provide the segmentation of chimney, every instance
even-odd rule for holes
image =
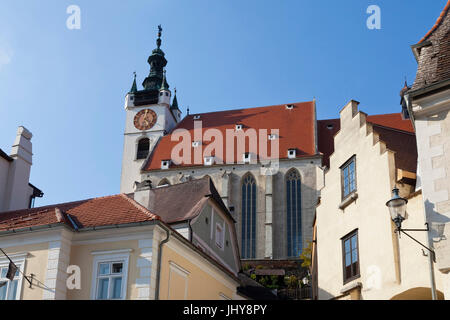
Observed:
[[[10,165],[8,177],[6,204],[4,209],[9,210],[15,210],[28,208],[30,199],[32,192],[29,186],[29,181],[32,162],[32,142],[31,144],[32,133],[22,126],[18,127],[16,138],[13,145],[10,157],[15,160]]]
[[[150,180],[146,180],[140,183],[136,182],[135,181],[135,185],[134,200],[146,208],[151,212],[153,213],[154,211],[154,206],[155,200],[154,202],[155,195],[152,189],[152,183]]]

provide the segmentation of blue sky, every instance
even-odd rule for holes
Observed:
[[[177,87],[178,99],[184,114],[187,106],[195,113],[305,101],[317,98],[318,118],[336,118],[340,110],[350,98],[360,101],[362,110],[370,114],[400,112],[399,95],[405,76],[411,84],[415,76],[416,63],[409,46],[417,43],[434,24],[447,0],[352,0],[340,1],[310,0],[272,1],[250,0],[145,0],[121,1],[49,0],[45,1],[3,0],[0,4],[0,148],[9,153],[18,125],[25,125],[33,134],[34,162],[30,181],[42,189],[46,195],[35,203],[41,205],[119,193],[125,114],[123,107],[124,97],[132,85],[132,73],[136,70],[140,84],[148,73],[149,67],[146,61],[155,44],[157,25],[162,24],[164,30],[162,47],[168,60],[167,77],[171,88]],[[81,30],[70,30],[66,28],[67,7],[74,4],[81,8]],[[367,7],[374,4],[381,8],[381,30],[370,30],[366,27]]]

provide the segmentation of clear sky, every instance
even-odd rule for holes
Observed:
[[[167,79],[172,89],[176,86],[179,104],[184,114],[187,106],[195,113],[307,101],[317,98],[318,119],[337,118],[339,110],[351,99],[360,100],[362,110],[370,114],[400,112],[399,93],[406,76],[410,84],[414,79],[417,64],[409,46],[421,40],[435,22],[448,0],[349,0],[341,1],[309,0],[273,1],[251,0],[108,0],[48,0],[44,1],[2,0],[0,4],[0,148],[9,153],[18,125],[25,125],[33,134],[34,162],[30,181],[45,192],[44,198],[36,200],[36,206],[119,193],[125,114],[123,107],[125,95],[131,87],[133,70],[137,72],[140,87],[149,70],[147,59],[155,45],[158,23],[164,27],[162,47],[168,60]],[[69,30],[66,26],[68,5],[78,5],[81,10],[81,30]],[[368,5],[378,5],[381,10],[381,30],[369,30],[366,25]]]

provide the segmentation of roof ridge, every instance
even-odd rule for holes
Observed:
[[[440,25],[447,13],[447,12],[450,8],[450,0],[448,0],[447,4],[446,5],[438,18],[434,25],[428,32],[418,43],[419,44],[425,41]]]
[[[125,194],[123,193],[122,193],[118,195],[125,199],[131,204],[133,205],[139,210],[148,216],[153,219],[160,220],[162,219],[157,215],[151,212],[146,208],[133,199],[132,199]]]
[[[312,101],[305,101],[290,103],[279,104],[263,106],[244,108],[235,109],[231,109],[216,111],[200,113],[192,113],[186,116],[183,120],[189,118],[193,117],[197,115],[201,115],[218,113],[225,112],[237,111],[248,110],[266,108],[281,107],[287,105],[291,105],[308,103],[312,103],[314,101],[310,100]]]

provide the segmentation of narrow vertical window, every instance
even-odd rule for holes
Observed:
[[[350,194],[356,191],[356,160],[354,156],[344,164],[341,168],[341,172],[342,194],[342,199],[343,199],[347,198]]]
[[[358,234],[357,230],[342,238],[343,256],[343,267],[344,283],[348,282],[359,277],[359,263],[358,240]]]
[[[286,219],[287,235],[286,233],[287,241],[287,253],[288,257],[298,257],[300,254],[303,247],[302,238],[302,230],[301,207],[301,180],[299,172],[293,169],[286,174],[286,208],[287,212]]]
[[[137,155],[136,159],[146,159],[148,155],[150,147],[150,142],[148,138],[143,138],[139,140],[138,144]]]
[[[256,182],[254,178],[250,173],[243,178],[242,187],[242,215],[241,219],[242,235],[242,247],[241,252],[242,258],[247,259],[251,259],[256,257]]]

